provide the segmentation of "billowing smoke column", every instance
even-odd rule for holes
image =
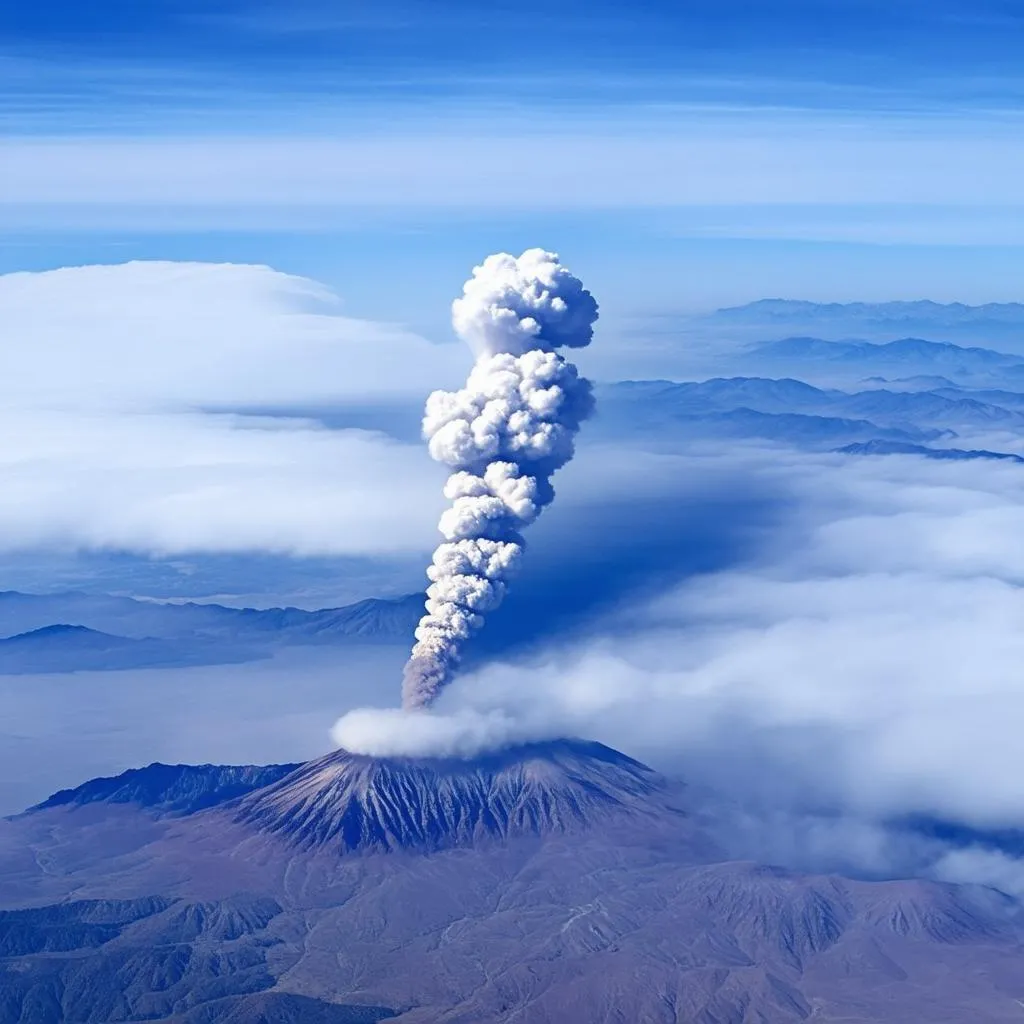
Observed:
[[[451,501],[438,526],[445,540],[437,549],[427,573],[430,580],[425,613],[416,631],[416,643],[404,672],[403,703],[406,708],[426,708],[448,681],[459,659],[461,646],[484,623],[483,615],[499,606],[524,549],[521,533],[554,498],[550,476],[573,457],[575,434],[593,406],[591,384],[555,350],[587,346],[599,311],[595,299],[552,253],[532,248],[517,258],[504,253],[488,257],[464,286],[464,295],[453,303],[453,327],[476,353],[476,362],[463,389],[455,392],[436,391],[428,399],[422,428],[433,458],[454,468],[443,493]]]

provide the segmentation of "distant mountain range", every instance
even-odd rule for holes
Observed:
[[[974,385],[980,383],[1015,385],[1024,384],[1024,361],[1021,357],[980,347],[966,347],[914,338],[905,338],[881,344],[864,341],[830,341],[815,337],[788,337],[752,345],[736,360],[738,364],[750,367],[790,368],[801,377],[809,371],[867,375],[936,376],[945,378],[945,384]]]
[[[239,609],[213,604],[175,604],[73,592],[31,595],[8,590],[0,596],[0,648],[0,673],[13,674],[161,667],[245,662],[269,656],[276,649],[293,646],[408,642],[422,612],[423,595],[412,595],[394,600],[368,599],[346,607],[309,611],[295,608]]]
[[[178,640],[154,638],[133,638],[109,634],[82,626],[59,623],[0,639],[0,674],[26,674],[55,672],[167,667],[194,664],[225,664],[243,662],[259,657],[261,653],[221,644],[197,641],[185,644]]]
[[[801,300],[761,299],[744,305],[719,309],[714,315],[726,319],[763,321],[772,318],[795,318],[847,321],[852,318],[875,322],[900,323],[927,321],[934,324],[997,323],[1024,327],[1024,303],[991,303],[974,306],[962,303],[940,303],[929,300],[881,302],[819,303]]]
[[[347,638],[395,637],[404,632],[414,613],[418,616],[424,598],[417,594],[394,599],[368,599],[347,606],[310,611],[293,607],[262,609],[228,607],[211,603],[172,603],[71,591],[48,594],[31,594],[0,590],[0,632],[10,634],[34,630],[60,621],[126,637],[175,639],[200,636],[208,639],[275,636],[310,642]]]
[[[745,388],[741,382],[748,379],[736,378],[729,382],[709,381],[704,384],[676,383],[664,381],[623,382],[598,387],[599,412],[588,428],[588,436],[607,440],[642,438],[668,443],[692,440],[759,439],[800,447],[823,448],[881,437],[893,441],[920,443],[955,436],[951,431],[935,428],[920,428],[908,423],[891,427],[866,419],[834,415],[820,414],[809,411],[785,411],[785,399],[778,400],[778,392],[792,385],[815,393],[816,389],[797,381],[776,382],[764,380]],[[816,392],[815,403],[824,410],[830,402],[823,392]]]
[[[555,740],[463,759],[366,758],[340,751],[298,767],[155,766],[78,787],[0,825],[0,1019],[16,1024],[140,1022],[163,1024],[340,1024],[391,1019],[405,1024],[584,1021],[674,1021],[689,1024],[795,1024],[809,1020],[896,1023],[941,1020],[950,1024],[1016,1020],[1024,993],[1024,911],[1015,899],[991,889],[918,880],[870,881],[795,873],[726,858],[683,786],[612,749],[576,740]]]
[[[818,303],[796,300],[766,299],[740,306],[721,309],[701,319],[707,326],[749,333],[810,333],[829,339],[863,338],[886,341],[913,334],[985,345],[1000,343],[1024,352],[1024,303],[996,303],[973,306],[960,303],[939,303],[925,300],[876,303]]]
[[[926,363],[937,368],[945,364],[960,372],[1024,366],[1020,357],[978,347],[964,347],[949,343],[941,343],[915,338],[904,338],[885,343],[875,343],[864,341],[829,341],[811,337],[791,337],[783,339],[760,343],[750,348],[753,354],[767,358],[784,359],[804,359],[892,365],[896,367]]]
[[[1024,434],[1024,408],[995,404],[953,387],[938,391],[890,390],[882,387],[853,392],[815,387],[800,380],[734,376],[697,382],[629,381],[599,387],[595,430],[605,436],[657,436],[665,438],[760,437],[814,448],[882,439],[894,443],[913,444],[955,437],[959,433],[997,430]],[[1009,396],[1015,405],[1024,406],[1024,396],[990,390],[985,397]]]

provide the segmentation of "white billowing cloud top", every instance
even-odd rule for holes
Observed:
[[[520,356],[529,351],[541,350],[550,352],[560,348],[583,348],[593,339],[593,325],[597,318],[597,303],[578,278],[561,263],[558,255],[539,248],[531,248],[518,257],[505,253],[492,254],[473,270],[472,277],[465,283],[463,295],[452,303],[452,320],[456,334],[470,345],[477,356],[503,354]]]
[[[433,531],[423,508],[440,507],[436,477],[418,444],[405,444],[366,430],[329,430],[300,415],[303,408],[386,402],[462,376],[467,358],[461,346],[433,344],[399,327],[343,317],[338,296],[315,282],[259,266],[139,262],[0,276],[0,429],[9,442],[0,449],[0,550],[45,546],[122,549],[145,553],[263,550],[310,555],[426,551],[433,545]],[[267,410],[288,411],[290,418],[260,414]]]

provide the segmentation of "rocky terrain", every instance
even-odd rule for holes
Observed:
[[[1024,920],[1018,903],[995,890],[912,880],[873,882],[793,873],[724,859],[682,787],[602,745],[558,740],[468,760],[372,759],[340,751],[308,764],[264,769],[157,765],[65,792],[0,826],[0,1021],[16,1023],[158,1021],[177,1024],[400,1021],[404,1024],[435,1022],[693,1022],[699,1024],[1019,1021],[1024,1010]]]

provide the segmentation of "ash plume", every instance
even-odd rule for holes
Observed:
[[[517,258],[505,253],[489,256],[473,273],[453,307],[453,327],[477,356],[464,388],[456,392],[436,391],[428,397],[422,428],[432,457],[454,469],[443,491],[451,503],[438,524],[445,541],[436,549],[430,568],[426,607],[403,678],[403,705],[409,709],[428,707],[451,677],[465,641],[484,624],[484,615],[500,605],[525,548],[521,533],[555,497],[550,476],[573,458],[575,434],[593,407],[591,384],[556,349],[584,347],[591,342],[599,308],[593,297],[551,252],[531,248]]]

